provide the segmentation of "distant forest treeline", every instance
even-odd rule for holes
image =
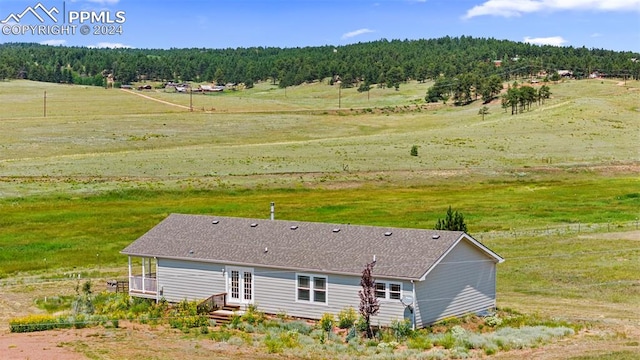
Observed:
[[[576,78],[585,77],[594,72],[609,76],[640,79],[640,57],[639,53],[568,47],[542,46],[504,40],[476,38],[462,36],[423,40],[385,40],[341,46],[327,46],[296,48],[267,48],[261,47],[229,49],[99,49],[79,47],[59,47],[21,43],[0,44],[0,80],[20,78],[38,81],[104,86],[106,75],[111,74],[117,83],[126,84],[138,81],[184,81],[226,83],[244,83],[250,86],[256,81],[271,81],[283,87],[329,78],[334,79],[338,77],[348,86],[363,82],[396,86],[398,81],[436,79],[442,76],[449,78],[464,74],[479,74],[482,78],[498,74],[504,81],[535,75],[544,70],[548,73],[562,69],[571,71]]]

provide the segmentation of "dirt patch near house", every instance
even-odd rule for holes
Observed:
[[[73,330],[66,330],[64,331],[52,331],[22,334],[4,333],[0,334],[0,351],[3,360],[34,359],[67,360],[83,360],[88,358],[78,353],[72,348],[65,344],[71,343],[81,336],[79,331]]]
[[[251,347],[234,345],[224,342],[216,342],[205,337],[197,338],[192,335],[185,336],[181,331],[161,326],[153,326],[121,322],[119,328],[104,328],[100,327],[83,329],[57,330],[23,334],[0,333],[0,357],[5,360],[41,359],[58,360],[113,359],[186,359],[194,360],[217,359],[275,359],[279,357],[259,353],[257,349]]]

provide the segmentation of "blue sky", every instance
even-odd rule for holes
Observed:
[[[8,20],[1,25],[0,42],[34,42],[56,45],[106,47],[161,48],[230,48],[260,46],[295,47],[330,45],[336,46],[382,39],[416,39],[466,35],[476,37],[489,37],[534,43],[640,52],[640,0],[263,0],[154,0],[1,0],[0,5],[0,21]],[[22,29],[27,25],[44,25],[49,32],[54,25],[76,25],[75,33],[32,35],[33,31]],[[68,21],[70,11],[101,14],[109,17],[82,23],[64,23],[62,17]],[[24,13],[27,8],[35,8],[38,3],[51,12],[54,7],[59,11],[49,19],[39,10],[44,23],[30,12]],[[102,25],[115,25],[122,34],[98,35],[92,33]],[[80,25],[88,25],[91,33],[85,36],[80,33]],[[18,21],[12,15],[23,14]]]

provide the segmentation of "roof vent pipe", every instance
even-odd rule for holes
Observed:
[[[275,204],[276,203],[272,202],[270,204],[270,219],[273,220],[275,219]]]

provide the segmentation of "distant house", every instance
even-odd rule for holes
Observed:
[[[380,313],[371,320],[376,324],[388,325],[394,320],[409,319],[417,327],[423,327],[444,318],[487,311],[496,307],[496,265],[504,259],[464,232],[367,226],[195,215],[172,214],[120,252],[129,258],[129,294],[133,296],[176,302],[183,300],[201,300],[217,294],[226,297],[226,303],[244,306],[254,304],[267,313],[285,313],[290,316],[318,319],[326,312],[335,313],[350,306],[358,309],[361,274],[368,262],[375,261],[376,294],[380,303]]]
[[[129,90],[133,89],[133,86],[129,84],[124,84],[120,85],[121,90],[122,89],[126,89]]]
[[[569,70],[558,70],[557,73],[562,77],[573,77],[573,72]]]
[[[223,86],[211,85],[200,85],[199,87],[199,91],[202,92],[221,92],[225,90],[225,87]]]

